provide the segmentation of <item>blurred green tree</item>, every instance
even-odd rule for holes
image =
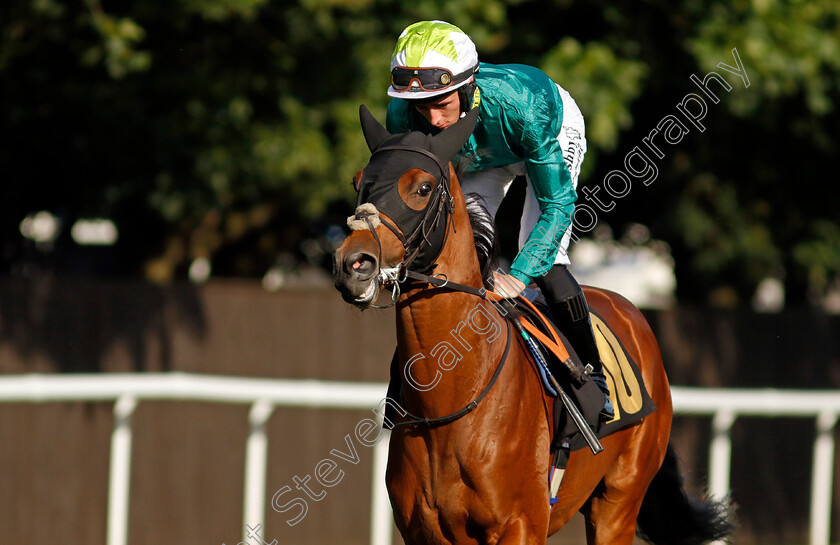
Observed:
[[[837,285],[840,268],[837,215],[824,182],[830,175],[840,122],[837,106],[840,86],[840,6],[831,0],[706,2],[597,2],[500,0],[423,0],[409,4],[386,0],[179,0],[163,3],[59,2],[55,0],[8,0],[0,20],[0,71],[4,93],[0,111],[7,139],[0,151],[0,173],[6,190],[0,207],[5,271],[18,270],[32,253],[17,231],[25,214],[50,209],[66,226],[53,255],[55,270],[86,270],[74,256],[66,228],[78,217],[105,216],[115,220],[121,233],[106,270],[164,281],[182,277],[193,258],[210,257],[215,274],[260,276],[282,255],[326,265],[331,247],[322,237],[331,225],[340,225],[353,199],[349,181],[368,156],[358,124],[358,105],[365,102],[381,120],[385,114],[388,59],[396,36],[409,22],[436,17],[457,23],[475,39],[482,60],[539,65],[573,94],[586,116],[590,146],[581,183],[599,184],[687,93],[698,91],[688,78],[717,70],[718,62],[732,63],[731,49],[737,48],[751,81],[748,89],[727,73],[735,88],[707,111],[705,132],[694,131],[657,162],[659,176],[648,188],[640,184],[612,211],[599,218],[617,230],[631,223],[647,224],[656,238],[667,240],[677,260],[679,295],[684,300],[740,305],[748,301],[759,281],[770,276],[785,280],[789,301],[819,301]],[[317,240],[316,249],[302,250],[303,240]]]

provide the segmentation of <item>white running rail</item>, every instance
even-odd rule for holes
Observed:
[[[131,418],[138,403],[147,400],[176,400],[250,404],[249,421],[250,429],[246,443],[245,482],[243,513],[243,541],[247,542],[244,526],[255,526],[265,520],[266,479],[268,440],[265,429],[274,408],[280,406],[343,409],[374,409],[384,397],[386,384],[228,377],[173,372],[167,373],[47,375],[43,374],[0,376],[0,402],[29,403],[80,401],[114,401],[114,418],[111,441],[107,533],[107,545],[127,545],[132,437]],[[829,545],[834,456],[834,430],[840,417],[840,392],[763,389],[719,389],[672,387],[674,414],[711,416],[713,432],[709,465],[709,495],[720,498],[729,493],[731,453],[731,428],[738,417],[808,417],[816,419],[810,509],[810,545]],[[372,488],[371,545],[390,545],[392,532],[390,507],[384,487],[384,469],[387,458],[387,440],[381,440],[374,446]]]

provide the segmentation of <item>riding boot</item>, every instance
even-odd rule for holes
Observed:
[[[400,403],[401,389],[401,381],[398,356],[398,350],[395,350],[390,366],[390,379],[387,389],[386,396],[394,403],[386,403],[384,410],[383,429],[392,429],[397,415],[396,404]]]
[[[585,367],[589,365],[591,369],[588,374],[605,396],[605,403],[600,412],[602,420],[610,420],[614,418],[614,408],[611,401],[610,394],[591,324],[588,312],[588,306],[582,291],[577,295],[556,306],[554,312],[567,312],[567,323],[561,329],[566,335]],[[563,306],[567,307],[564,309],[556,309]]]
[[[603,421],[614,419],[614,410],[599,354],[589,318],[589,309],[582,291],[577,282],[563,265],[554,265],[545,276],[536,280],[543,292],[554,316],[555,322],[568,339],[584,366],[592,369],[587,373],[605,396],[605,403],[599,414]]]

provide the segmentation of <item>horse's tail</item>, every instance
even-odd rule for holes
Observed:
[[[724,539],[731,534],[735,527],[732,517],[732,510],[729,501],[701,500],[688,496],[683,487],[683,478],[677,468],[677,458],[670,443],[661,467],[653,479],[645,495],[637,520],[637,533],[640,538],[655,545],[699,545],[706,542]]]

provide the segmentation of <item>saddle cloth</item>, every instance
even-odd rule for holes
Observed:
[[[590,320],[600,355],[615,414],[612,420],[600,423],[598,414],[603,405],[603,395],[595,383],[589,379],[579,386],[571,383],[566,369],[549,348],[543,345],[543,351],[546,355],[555,378],[581,410],[583,416],[600,438],[631,425],[653,412],[657,408],[645,388],[637,365],[629,355],[621,342],[607,324],[597,313],[590,311]],[[553,426],[552,451],[556,450],[567,441],[572,451],[588,446],[555,392],[553,411]],[[542,301],[538,298],[534,303],[542,314],[538,316],[529,305],[524,305],[522,320],[528,319],[537,327],[544,331],[550,325],[559,335],[569,353],[575,361],[579,360],[568,340],[544,315],[550,312]],[[539,373],[547,392],[551,395],[554,390],[543,373]],[[534,366],[541,371],[539,365]]]

